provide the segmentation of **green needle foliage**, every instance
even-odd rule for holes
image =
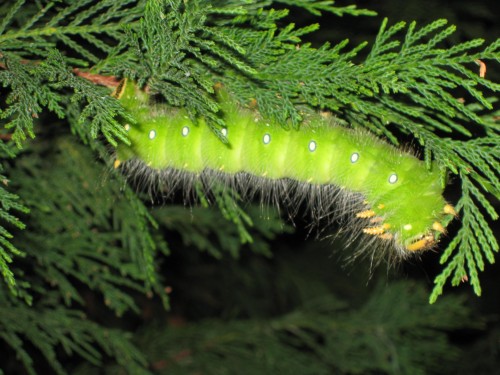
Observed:
[[[138,307],[130,296],[122,291],[124,287],[144,293],[152,293],[152,288],[159,287],[153,260],[156,250],[167,252],[165,243],[153,239],[150,233],[156,224],[146,209],[130,190],[123,191],[120,181],[109,180],[101,184],[103,169],[88,161],[93,159],[91,151],[63,138],[51,144],[51,153],[33,148],[35,152],[46,155],[43,159],[26,156],[18,158],[15,168],[9,174],[22,185],[15,187],[32,211],[26,222],[31,229],[13,240],[16,245],[30,250],[33,261],[42,266],[33,269],[32,274],[37,274],[58,290],[67,306],[75,303],[84,304],[83,296],[78,292],[78,285],[83,284],[101,293],[106,304],[119,315],[130,309],[138,311]],[[23,183],[34,179],[40,183],[36,184]],[[100,193],[97,199],[96,192]]]
[[[33,350],[28,351],[24,341],[29,341],[43,356],[51,367],[50,373],[59,374],[66,374],[67,372],[58,360],[57,348],[61,347],[68,354],[75,354],[95,365],[99,365],[103,358],[103,354],[116,358],[117,362],[129,370],[131,374],[150,374],[146,369],[147,362],[143,354],[129,342],[127,334],[117,329],[104,329],[99,325],[87,319],[81,311],[66,308],[50,306],[39,306],[35,309],[27,309],[25,305],[16,301],[6,302],[3,295],[0,310],[2,317],[0,324],[3,339],[12,347],[18,360],[22,363],[28,374],[35,375],[36,361],[32,358]],[[11,352],[4,352],[2,367],[4,367]],[[48,293],[47,297],[57,299],[57,293]],[[0,373],[4,373],[0,368]]]
[[[272,213],[266,222],[242,206],[236,194],[215,190],[213,197],[200,197],[202,205],[212,198],[222,213],[193,209],[200,221],[184,216],[177,206],[153,210],[112,168],[107,146],[128,141],[120,120],[129,118],[109,88],[97,85],[108,76],[132,78],[170,106],[185,107],[192,117],[203,116],[217,135],[224,124],[217,114],[219,108],[213,96],[213,85],[223,83],[243,104],[255,100],[261,112],[288,127],[297,127],[309,113],[323,109],[332,112],[340,124],[368,130],[396,144],[412,139],[421,149],[424,160],[438,162],[445,182],[448,175],[461,192],[455,205],[460,223],[443,239],[442,271],[436,278],[430,301],[434,303],[448,282],[455,286],[468,280],[477,296],[482,293],[478,274],[494,261],[499,246],[492,227],[499,216],[494,206],[500,197],[500,133],[497,97],[500,85],[479,74],[483,62],[492,71],[500,60],[500,38],[486,46],[482,38],[448,45],[455,28],[442,18],[422,26],[412,23],[383,21],[375,40],[350,47],[348,39],[315,46],[307,42],[307,35],[319,30],[319,24],[297,27],[287,21],[290,7],[315,16],[371,16],[375,13],[352,5],[338,7],[333,1],[293,0],[270,1],[94,0],[31,1],[19,0],[0,4],[0,268],[4,282],[0,283],[0,336],[30,374],[36,372],[26,341],[57,374],[66,372],[60,358],[75,354],[98,366],[104,352],[135,374],[146,370],[146,360],[119,330],[105,330],[82,315],[90,293],[117,315],[140,311],[137,295],[157,296],[167,308],[168,300],[159,271],[159,257],[168,255],[164,230],[179,232],[185,243],[220,259],[226,252],[237,258],[246,242],[253,252],[269,256],[272,252],[264,240],[273,238],[283,225]],[[315,347],[308,334],[319,327],[307,327],[288,316],[269,328],[252,321],[280,351],[278,336],[291,332],[299,345],[327,359],[325,348]],[[242,344],[257,338],[238,336],[239,322],[226,328]],[[419,321],[407,327],[427,340]],[[397,374],[382,362],[374,370]],[[395,340],[402,344],[400,331],[395,331]],[[165,335],[170,341],[178,333],[170,332]],[[345,367],[350,372],[366,370]]]
[[[158,227],[180,231],[187,243],[220,258],[223,252],[237,256],[241,249],[242,231],[253,239],[250,249],[259,254],[270,255],[269,242],[281,229],[280,220],[274,219],[258,224],[251,231],[238,223],[228,226],[227,221],[219,212],[198,209],[191,213],[174,206],[154,211],[155,219],[121,177],[110,174],[109,168],[95,161],[95,156],[89,148],[76,142],[74,137],[56,136],[51,141],[27,145],[29,151],[19,156],[8,171],[14,182],[10,185],[25,201],[31,212],[24,220],[29,230],[17,233],[9,247],[24,249],[24,259],[8,270],[23,281],[10,288],[28,302],[32,308],[6,288],[5,282],[0,289],[0,336],[11,348],[10,357],[17,356],[30,374],[45,361],[56,374],[66,373],[59,357],[78,356],[98,367],[105,356],[112,357],[132,374],[146,373],[147,361],[129,341],[130,336],[119,330],[106,328],[88,319],[101,308],[112,311],[118,318],[127,313],[142,313],[137,296],[157,297],[165,309],[169,306],[168,297],[157,270],[159,254],[168,255],[169,251]],[[44,361],[31,360],[31,344],[44,357]],[[246,218],[250,222],[256,221],[257,208]],[[236,203],[226,198],[227,207],[234,207]],[[219,246],[210,238],[220,236]],[[65,355],[57,354],[61,348]],[[80,311],[86,306],[87,312]]]
[[[24,256],[24,253],[15,247],[10,241],[13,236],[3,225],[0,225],[0,268],[4,279],[13,294],[17,295],[15,278],[13,273],[7,265],[13,261],[13,256]],[[11,193],[3,187],[0,187],[0,198],[1,204],[0,215],[2,222],[2,224],[7,223],[21,229],[25,229],[25,224],[21,222],[18,218],[11,213],[11,209],[19,212],[29,212],[28,208],[19,202],[19,196]],[[0,178],[6,186],[9,182],[4,176],[0,175]]]
[[[102,361],[104,355],[114,357],[133,373],[145,373],[146,359],[130,344],[128,335],[117,329],[107,330],[90,320],[79,307],[89,304],[90,293],[97,293],[103,304],[120,316],[129,311],[140,312],[132,293],[149,294],[153,292],[163,299],[164,306],[168,306],[168,300],[158,280],[153,260],[156,250],[167,252],[164,242],[151,238],[151,228],[155,223],[141,202],[128,190],[123,191],[123,183],[115,180],[102,181],[104,169],[95,163],[91,150],[67,138],[62,137],[50,143],[50,150],[30,146],[30,152],[17,158],[14,169],[8,171],[15,182],[11,185],[24,200],[31,211],[25,222],[29,229],[16,235],[11,246],[25,249],[23,262],[17,262],[14,272],[23,277],[22,294],[33,307],[29,309],[24,301],[13,297],[3,285],[0,289],[0,335],[11,348],[4,360],[16,356],[31,375],[40,364],[33,357],[33,345],[55,373],[66,374],[57,353],[61,348],[66,355],[77,355],[96,365]],[[44,158],[33,157],[35,151]]]
[[[148,1],[145,7],[123,4],[117,9],[113,2],[74,3],[53,14],[44,7],[29,19],[15,18],[23,2],[5,9],[4,27],[17,21],[19,26],[4,32],[0,39],[3,64],[8,68],[0,71],[0,82],[10,90],[0,116],[7,120],[6,129],[13,128],[12,138],[21,147],[25,132],[33,137],[33,122],[44,107],[64,117],[62,102],[69,101],[60,91],[65,88],[75,92],[69,99],[84,104],[78,122],[90,119],[89,134],[95,138],[101,131],[112,144],[126,136],[116,120],[117,115],[126,116],[115,101],[100,88],[75,76],[69,67],[76,61],[59,53],[66,46],[74,46],[78,39],[83,46],[75,49],[83,65],[96,63],[94,71],[133,78],[142,84],[146,83],[172,105],[187,107],[192,115],[203,115],[209,119],[216,130],[221,121],[216,114],[218,107],[211,95],[213,83],[222,81],[243,101],[256,98],[263,113],[291,126],[297,126],[305,111],[318,108],[331,110],[343,121],[355,127],[365,127],[396,142],[400,133],[414,135],[423,146],[426,160],[437,159],[445,174],[449,170],[463,181],[463,195],[457,206],[464,228],[443,255],[443,262],[455,257],[465,260],[464,268],[458,260],[447,265],[445,276],[437,279],[432,301],[440,294],[448,274],[455,284],[469,274],[475,293],[481,294],[476,269],[485,267],[481,259],[493,260],[491,254],[498,251],[498,243],[485,221],[482,208],[493,221],[498,217],[486,194],[499,195],[498,154],[498,137],[498,126],[489,116],[494,104],[484,95],[498,92],[500,85],[478,75],[477,61],[498,60],[500,39],[483,48],[483,39],[476,39],[446,48],[440,46],[456,29],[440,19],[421,28],[401,22],[389,27],[385,19],[372,46],[364,58],[356,57],[368,43],[346,50],[348,41],[316,48],[307,43],[300,44],[303,36],[317,29],[317,24],[297,30],[292,24],[278,27],[288,11],[257,8],[251,3],[217,2],[210,6],[203,2],[175,2]],[[338,9],[324,2],[295,2],[314,13],[320,10],[336,13]],[[98,49],[109,54],[99,60],[87,49]],[[26,39],[34,42],[33,48],[21,47]],[[367,13],[349,7],[356,16]],[[73,44],[69,44],[66,35],[74,36]],[[459,101],[456,91],[467,97]],[[97,40],[109,42],[106,49]],[[459,238],[476,238],[465,243]],[[50,27],[59,30],[49,34]]]
[[[394,283],[389,289],[379,287],[360,309],[353,309],[345,302],[329,296],[305,301],[303,305],[287,314],[270,320],[232,320],[225,322],[206,320],[199,324],[174,327],[153,324],[138,335],[138,344],[147,353],[151,363],[156,364],[158,374],[174,374],[201,373],[209,375],[230,374],[237,368],[239,374],[293,374],[314,375],[338,373],[343,374],[363,374],[372,373],[395,374],[415,374],[444,373],[458,356],[458,352],[449,346],[445,331],[461,325],[468,319],[461,299],[448,297],[435,308],[420,302],[425,293],[423,289],[409,283]],[[405,304],[396,303],[402,296],[406,297]],[[422,341],[427,346],[419,353]]]

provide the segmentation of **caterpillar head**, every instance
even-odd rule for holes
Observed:
[[[386,182],[382,181],[378,183],[387,185],[383,193],[369,196],[366,209],[356,215],[365,222],[366,226],[362,231],[369,235],[377,236],[382,239],[392,241],[404,253],[411,253],[430,249],[436,246],[438,240],[445,232],[445,227],[452,217],[456,215],[453,207],[444,200],[440,174],[434,170],[428,170],[422,162],[417,162],[412,156],[404,155],[393,156],[392,162],[384,164]]]

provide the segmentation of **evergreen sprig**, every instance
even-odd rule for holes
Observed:
[[[158,253],[169,254],[160,230],[180,231],[187,243],[220,259],[222,252],[228,252],[236,258],[242,250],[238,223],[230,226],[220,213],[194,209],[193,214],[184,209],[181,213],[173,207],[166,207],[154,212],[155,218],[122,179],[110,173],[108,167],[96,165],[93,154],[88,148],[68,137],[60,137],[47,144],[31,146],[29,151],[43,154],[44,158],[33,158],[31,153],[17,158],[14,168],[8,168],[9,175],[17,182],[13,185],[32,211],[26,221],[31,230],[16,234],[14,245],[25,250],[25,260],[31,270],[25,277],[30,281],[33,309],[28,309],[20,298],[14,298],[5,287],[0,287],[0,304],[10,314],[2,314],[0,321],[0,336],[17,355],[29,373],[34,373],[37,364],[32,362],[25,341],[32,343],[57,373],[66,373],[61,364],[63,357],[57,348],[63,348],[65,355],[79,357],[97,366],[102,362],[102,351],[133,374],[145,372],[144,360],[129,340],[129,336],[103,327],[89,320],[76,307],[112,309],[118,317],[127,312],[140,312],[136,295],[159,296],[166,308],[169,302],[157,269]],[[271,255],[266,238],[273,238],[281,228],[279,219],[275,217],[264,221],[257,222],[248,235],[255,239],[249,248],[256,253]],[[211,235],[220,237],[216,246],[205,237]],[[97,295],[97,299],[89,302],[89,293]],[[16,324],[10,323],[17,316]],[[254,217],[259,209],[253,209]]]
[[[227,209],[221,208],[219,216],[201,207],[194,207],[188,212],[184,206],[170,205],[154,211],[153,213],[158,223],[165,229],[178,232],[182,239],[182,243],[187,247],[195,247],[198,251],[206,252],[215,258],[220,259],[228,252],[233,258],[239,258],[242,248],[242,244],[246,244],[253,253],[271,257],[272,253],[269,242],[274,239],[278,234],[288,230],[283,224],[275,211],[270,212],[263,221],[260,207],[253,206],[245,207],[245,212],[239,207],[235,210],[233,206],[237,204],[230,196],[221,194],[215,199],[219,200],[224,199],[224,204],[231,206]],[[233,217],[234,213],[240,213],[244,217]],[[228,226],[227,222],[231,222],[235,225]],[[219,229],[225,227],[224,232]]]
[[[26,254],[10,242],[13,236],[9,230],[3,226],[3,222],[19,229],[24,229],[26,225],[17,218],[12,211],[16,211],[19,213],[28,213],[29,209],[25,205],[21,203],[18,196],[7,191],[4,187],[0,185],[0,218],[2,225],[0,225],[0,270],[4,280],[13,294],[17,295],[16,281],[13,273],[9,266],[13,261],[14,256],[22,257]],[[8,179],[4,176],[0,174],[0,180],[4,186],[8,186]],[[0,166],[0,171],[4,171],[1,165]]]
[[[212,96],[215,82],[209,75],[210,70],[216,69],[223,63],[234,67],[243,74],[254,75],[256,71],[242,59],[244,50],[240,44],[227,36],[224,28],[210,21],[219,18],[228,21],[245,13],[244,9],[240,6],[230,4],[220,8],[204,2],[184,2],[180,0],[170,2],[167,7],[164,1],[154,0],[148,2],[145,8],[144,15],[137,27],[127,25],[125,38],[110,57],[102,63],[101,71],[127,76],[136,80],[141,86],[147,82],[151,90],[162,95],[170,105],[186,107],[191,117],[201,114],[206,117],[210,126],[224,125],[216,113],[220,109]],[[214,131],[219,132],[215,126]]]
[[[316,16],[320,16],[323,14],[320,12],[326,12],[334,14],[338,16],[348,15],[353,16],[372,16],[376,15],[376,12],[370,10],[364,9],[358,9],[356,5],[351,5],[340,7],[335,6],[335,1],[328,1],[306,0],[279,0],[275,2],[285,4],[285,5],[291,7],[299,7],[304,9]]]
[[[117,119],[118,115],[127,118],[126,113],[115,98],[109,95],[109,90],[96,86],[90,82],[75,75],[66,63],[62,54],[54,49],[49,50],[45,60],[37,63],[24,62],[10,52],[4,52],[2,56],[0,44],[0,60],[4,62],[5,69],[0,71],[0,84],[11,89],[5,99],[8,106],[5,110],[0,109],[0,120],[6,120],[5,129],[13,129],[11,137],[20,149],[27,136],[34,138],[34,121],[40,116],[42,112],[48,110],[54,113],[60,118],[64,118],[66,114],[65,107],[69,101],[82,103],[83,107],[79,116],[79,123],[89,122],[87,131],[91,138],[95,138],[102,133],[110,143],[116,145],[116,139],[127,143],[126,135]],[[61,90],[72,89],[73,95],[69,98]]]
[[[441,46],[456,29],[444,20],[438,20],[420,28],[401,22],[389,27],[386,19],[365,58],[360,55],[367,42],[347,51],[347,40],[334,45],[326,44],[318,48],[301,41],[305,35],[317,29],[317,24],[298,29],[291,25],[279,26],[287,14],[286,10],[258,9],[255,3],[192,1],[188,2],[152,0],[145,3],[88,0],[66,4],[46,3],[26,4],[21,0],[0,9],[3,19],[0,25],[0,81],[9,94],[0,115],[8,129],[13,129],[12,138],[20,147],[27,135],[34,137],[33,124],[46,108],[63,117],[70,100],[83,102],[80,123],[89,122],[89,135],[94,138],[103,133],[111,144],[126,137],[116,118],[126,115],[115,100],[102,89],[74,75],[73,66],[95,64],[96,71],[134,78],[173,105],[187,107],[192,116],[201,115],[219,125],[218,107],[211,95],[213,83],[222,81],[245,103],[254,97],[264,115],[275,118],[286,126],[298,126],[310,109],[330,109],[343,121],[355,127],[364,127],[397,143],[399,132],[415,135],[424,148],[424,154],[428,162],[435,158],[439,165],[450,170],[463,180],[464,198],[459,202],[464,226],[460,239],[473,234],[474,223],[483,222],[478,213],[482,205],[495,220],[496,214],[484,194],[498,192],[497,149],[485,146],[499,144],[498,127],[484,112],[493,110],[493,105],[482,92],[497,93],[500,86],[477,74],[477,62],[500,59],[500,39],[483,48],[484,40],[476,39],[446,48]],[[479,291],[473,265],[481,267],[482,252],[487,254],[498,251],[497,243],[487,226],[479,228],[478,243],[470,243],[466,250],[472,285]],[[299,1],[293,3],[315,14],[321,11],[336,12],[328,1]],[[457,146],[458,138],[473,136],[482,140],[466,144],[478,150],[473,154]],[[457,97],[456,90],[462,90],[464,101]],[[479,111],[466,104],[469,100],[475,103]],[[68,98],[65,89],[71,89],[75,94]]]
[[[8,120],[4,128],[13,129],[12,138],[20,148],[27,136],[34,138],[34,120],[46,109],[52,111],[62,118],[66,114],[60,103],[67,99],[58,89],[67,88],[73,89],[75,94],[71,100],[82,100],[86,105],[81,115],[81,122],[90,117],[91,121],[90,132],[94,138],[101,133],[114,145],[116,138],[126,142],[126,138],[123,131],[114,118],[117,114],[126,116],[113,98],[108,98],[108,92],[99,89],[90,83],[75,76],[69,67],[82,66],[87,67],[98,62],[109,53],[118,42],[124,38],[124,25],[134,23],[142,13],[140,4],[130,1],[117,2],[108,0],[97,1],[87,0],[58,5],[56,2],[25,4],[25,0],[18,0],[10,7],[0,7],[0,17],[4,18],[0,26],[0,85],[11,90],[6,99],[8,105],[6,109],[0,109],[0,120]],[[64,54],[57,52],[64,50]]]
[[[478,59],[498,59],[500,42],[495,42],[480,52],[474,51],[485,41],[478,39],[445,49],[434,47],[456,29],[453,25],[445,28],[446,20],[438,20],[417,31],[415,23],[409,25],[403,44],[398,38],[406,26],[401,22],[387,29],[387,20],[385,20],[370,52],[360,65],[352,62],[367,43],[362,44],[346,52],[347,40],[332,47],[328,43],[317,49],[307,44],[297,46],[301,34],[287,38],[293,29],[285,27],[273,38],[264,39],[256,30],[250,38],[245,36],[245,47],[252,65],[259,67],[259,81],[242,92],[248,97],[257,96],[259,106],[268,115],[282,121],[290,119],[295,126],[303,118],[300,114],[300,105],[305,103],[338,112],[354,126],[363,126],[387,136],[396,143],[396,139],[387,128],[388,122],[402,125],[411,122],[440,131],[470,134],[455,118],[460,115],[485,126],[484,120],[453,96],[452,89],[463,88],[486,109],[493,109],[491,104],[477,88],[481,86],[492,91],[498,91],[500,86],[482,77],[470,70]],[[267,94],[260,88],[261,82],[265,83]],[[438,115],[445,116],[439,120]],[[230,76],[227,81],[235,78]]]
[[[427,291],[408,282],[399,282],[377,288],[361,308],[357,309],[331,295],[322,295],[308,300],[288,313],[269,320],[254,319],[219,321],[206,319],[196,324],[188,323],[179,327],[153,324],[139,334],[138,344],[147,354],[159,374],[184,374],[188,372],[202,372],[208,374],[228,373],[237,368],[241,374],[272,373],[329,374],[333,373],[346,374],[382,373],[387,374],[414,374],[441,373],[449,369],[448,365],[457,360],[458,352],[448,341],[446,331],[455,329],[468,321],[468,313],[463,300],[454,296],[447,296],[433,306],[420,303]],[[405,303],[399,303],[403,295]]]
[[[15,170],[9,173],[18,185],[17,192],[22,196],[32,212],[27,222],[31,230],[16,237],[13,243],[29,252],[30,258],[39,265],[33,271],[54,288],[58,289],[64,301],[68,306],[74,303],[85,304],[79,288],[80,283],[102,294],[106,305],[120,315],[129,310],[139,311],[136,302],[125,290],[135,290],[145,294],[154,290],[161,291],[154,264],[157,248],[166,253],[165,243],[153,239],[151,233],[155,224],[149,213],[131,191],[121,194],[122,182],[109,180],[106,184],[101,184],[102,171],[90,162],[92,155],[89,150],[66,139],[61,139],[52,145],[54,152],[43,159],[24,157],[17,161]],[[167,301],[164,293],[160,293],[166,305]],[[34,178],[39,184],[28,183]]]
[[[64,373],[60,352],[77,355],[98,366],[103,359],[95,345],[135,375],[145,371],[146,362],[124,335],[91,322],[78,310],[85,302],[85,289],[101,297],[104,304],[118,315],[140,310],[133,295],[157,293],[166,307],[168,301],[156,265],[157,252],[169,253],[161,229],[183,229],[191,217],[175,217],[175,209],[153,215],[122,179],[97,164],[91,151],[71,140],[54,136],[55,128],[47,125],[65,118],[75,133],[102,156],[108,153],[94,141],[102,135],[111,145],[128,140],[119,120],[129,119],[117,100],[109,95],[110,91],[84,79],[76,68],[91,68],[89,73],[132,78],[172,106],[186,107],[192,117],[204,116],[215,131],[222,125],[212,87],[221,81],[244,104],[256,99],[259,111],[285,125],[298,127],[311,111],[322,109],[333,111],[341,123],[368,129],[397,143],[400,135],[413,136],[421,143],[426,161],[454,174],[463,191],[456,208],[463,224],[442,255],[443,268],[430,299],[434,302],[450,278],[453,286],[468,280],[480,295],[479,271],[493,261],[499,246],[489,222],[499,218],[491,199],[499,196],[499,125],[493,115],[496,102],[489,98],[499,92],[500,86],[477,73],[479,63],[500,60],[500,39],[485,47],[481,38],[447,47],[446,42],[456,28],[441,19],[419,28],[415,23],[389,25],[386,19],[369,49],[367,43],[348,49],[348,40],[316,47],[304,41],[306,35],[320,28],[316,23],[299,29],[286,22],[288,9],[273,10],[271,1],[235,1],[130,0],[34,1],[19,0],[0,6],[0,114],[2,155],[17,159],[4,164],[11,182],[0,190],[0,240],[0,267],[5,283],[0,286],[0,337],[17,355],[30,375],[36,371],[29,347],[34,347],[57,373]],[[399,358],[419,372],[423,367],[419,361],[426,356],[417,343],[428,342],[437,356],[454,354],[445,343],[445,335],[433,336],[464,321],[461,301],[446,297],[430,310],[421,304],[423,290],[408,295],[408,304],[397,304],[403,289],[396,286],[390,292],[377,294],[358,314],[342,314],[345,304],[326,298],[323,305],[309,305],[264,327],[235,322],[223,337],[207,335],[209,345],[199,350],[213,365],[221,353],[246,354],[267,340],[274,353],[304,359],[314,352],[313,365],[342,366],[350,371],[374,370],[372,363],[347,361],[330,356],[338,338],[359,337],[345,354],[363,358],[368,347],[378,354],[377,371],[398,372]],[[241,209],[236,195],[215,192],[214,199],[232,226],[222,225],[221,216],[203,212],[199,223],[184,232],[194,246],[219,258],[225,251],[236,257],[241,251],[241,242],[250,242],[255,230],[265,237],[274,237],[279,221],[258,221]],[[351,6],[337,8],[332,1],[282,0],[277,3],[298,7],[318,16],[322,12],[357,16],[374,14]],[[268,256],[269,250],[261,240],[249,245],[255,251]],[[219,247],[204,240],[208,228],[218,239]],[[25,140],[40,134],[38,147]],[[297,360],[292,368],[314,369]],[[15,217],[26,212],[31,211],[24,224]],[[339,326],[330,319],[336,314],[344,318]],[[30,310],[16,294],[36,307]],[[260,335],[248,336],[250,326]],[[198,340],[199,326],[191,331]],[[23,146],[29,153],[18,156]],[[28,223],[28,231],[18,231]],[[293,350],[297,346],[310,352]]]
[[[17,301],[5,300],[4,290],[0,287],[0,316],[0,337],[8,343],[17,358],[23,365],[27,374],[34,375],[39,373],[35,369],[46,366],[33,358],[31,345],[36,348],[50,367],[54,374],[62,375],[68,373],[60,360],[61,356],[60,349],[67,356],[77,355],[96,366],[102,363],[105,356],[114,357],[118,363],[128,370],[130,374],[150,374],[147,368],[147,362],[144,356],[129,340],[129,335],[118,329],[106,329],[89,319],[80,311],[64,307],[44,306],[28,309]],[[2,366],[8,361],[9,356],[2,356]],[[56,301],[57,297],[52,295]]]
[[[70,51],[75,55],[66,57],[71,63],[86,66],[96,63],[111,51],[114,45],[123,38],[123,25],[134,23],[142,14],[141,2],[134,0],[127,0],[118,2],[110,0],[86,0],[64,3],[59,3],[55,1],[27,3],[23,0],[17,0],[10,8],[6,7],[1,8],[3,18],[0,27],[0,50],[7,51],[27,59],[43,59],[51,49],[55,48]]]
[[[498,219],[497,213],[485,195],[474,183],[469,175],[461,175],[462,183],[462,195],[456,207],[462,218],[462,226],[446,249],[441,258],[441,264],[446,264],[442,272],[435,278],[435,286],[430,298],[431,303],[435,302],[442,292],[446,282],[451,278],[451,285],[456,286],[469,281],[477,295],[481,295],[481,289],[478,271],[484,271],[486,259],[492,265],[495,261],[495,253],[500,249],[494,233],[481,209],[482,207],[494,221]]]
[[[119,316],[129,311],[140,312],[135,294],[161,297],[164,307],[168,307],[168,298],[159,279],[155,263],[158,250],[166,253],[168,249],[161,238],[155,238],[155,222],[143,204],[129,188],[122,194],[125,184],[123,180],[110,176],[107,167],[96,165],[94,154],[87,148],[68,137],[57,137],[48,143],[38,143],[29,147],[30,152],[18,157],[6,172],[14,179],[12,186],[31,210],[31,215],[25,220],[30,230],[16,233],[12,245],[24,249],[24,275],[18,261],[13,269],[18,279],[15,291],[32,305],[31,309],[2,284],[0,288],[0,339],[14,351],[28,373],[35,374],[37,369],[46,365],[32,361],[34,347],[56,374],[68,373],[62,363],[67,356],[76,356],[98,366],[105,357],[111,357],[135,374],[147,373],[145,359],[129,340],[129,335],[117,329],[108,329],[89,319],[81,310],[85,306],[105,306]],[[103,299],[89,302],[90,292]],[[32,157],[33,153],[44,154],[43,158]],[[107,173],[109,177],[103,183],[103,178]],[[23,278],[31,283],[28,288]],[[8,363],[5,357],[1,367]]]
[[[488,99],[482,92],[493,93],[500,91],[500,84],[492,82],[479,74],[478,64],[500,58],[500,40],[496,40],[482,50],[477,50],[485,41],[478,39],[444,48],[438,46],[455,31],[455,26],[447,26],[446,20],[437,20],[419,29],[412,22],[408,27],[402,41],[398,38],[407,25],[402,21],[388,28],[385,19],[370,51],[360,64],[352,63],[365,44],[345,52],[346,40],[334,46],[326,44],[317,49],[308,44],[292,48],[288,39],[257,37],[259,31],[253,31],[252,37],[245,39],[249,45],[245,45],[247,51],[262,51],[248,56],[253,65],[259,66],[258,80],[250,81],[235,74],[228,74],[222,79],[246,100],[256,96],[261,111],[283,123],[297,124],[304,119],[304,105],[329,109],[345,122],[353,126],[360,126],[385,136],[397,144],[397,131],[413,136],[423,145],[425,158],[430,168],[433,157],[441,168],[449,170],[463,180],[463,196],[458,205],[462,219],[463,231],[457,238],[480,238],[480,242],[452,242],[441,258],[444,263],[458,243],[463,244],[456,256],[467,261],[474,290],[480,294],[476,268],[483,269],[482,255],[498,252],[499,247],[489,223],[480,217],[480,207],[486,209],[491,219],[495,220],[499,217],[484,193],[499,197],[499,184],[498,145],[500,141],[499,127],[491,115],[495,101]],[[436,281],[436,287],[431,298],[432,302],[441,291],[448,269]],[[466,279],[458,267],[454,278]],[[456,97],[459,91],[467,98]],[[488,255],[487,260],[492,264],[494,259]],[[283,28],[285,34],[293,29]]]

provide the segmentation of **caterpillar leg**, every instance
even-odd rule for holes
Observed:
[[[440,222],[437,221],[433,223],[432,228],[434,230],[440,233],[444,234],[446,233],[446,229],[444,227]]]
[[[376,213],[372,210],[366,210],[361,212],[360,212],[356,214],[356,217],[361,218],[370,218],[376,215]]]
[[[409,245],[406,246],[406,249],[413,252],[425,250],[429,249],[435,246],[436,242],[433,235],[431,234],[425,236],[421,239],[414,242]]]
[[[443,209],[443,211],[445,214],[452,215],[456,217],[457,215],[457,213],[454,208],[451,204],[446,204]]]

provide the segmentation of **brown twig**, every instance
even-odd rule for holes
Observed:
[[[78,68],[73,68],[72,70],[74,74],[78,76],[88,80],[95,84],[105,86],[111,88],[116,88],[119,84],[120,80],[114,76],[106,76],[98,74],[90,73],[91,72],[82,71]],[[20,64],[28,64],[31,62],[35,64],[39,63],[38,61],[20,60]],[[0,69],[8,69],[6,64],[0,62]],[[3,56],[0,52],[0,58],[3,58]]]
[[[12,138],[12,134],[8,133],[6,134],[0,134],[0,140],[10,141]]]
[[[120,81],[117,77],[113,76],[106,76],[98,74],[82,71],[77,68],[74,68],[73,71],[76,75],[88,80],[96,84],[112,88],[116,88],[119,85]]]

